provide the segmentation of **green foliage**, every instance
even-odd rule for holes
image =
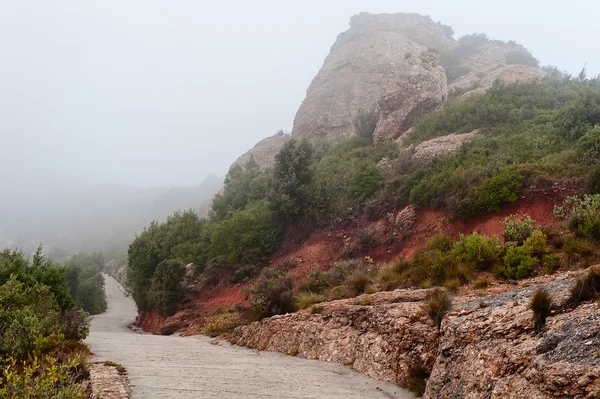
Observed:
[[[324,301],[324,297],[322,295],[312,292],[298,291],[294,296],[294,302],[297,309],[305,309],[313,306],[314,305]]]
[[[533,296],[530,301],[529,307],[533,312],[533,317],[535,329],[536,331],[540,331],[544,328],[547,318],[550,314],[552,305],[552,299],[549,293],[545,289],[541,288],[535,291]]]
[[[499,272],[503,277],[511,279],[520,279],[528,277],[531,273],[539,264],[539,259],[532,256],[528,249],[523,246],[520,247],[512,246],[508,248],[504,257],[504,263],[499,268]]]
[[[149,295],[158,266],[165,260],[176,260],[175,264],[181,264],[182,260],[177,259],[174,254],[179,254],[183,252],[194,255],[192,259],[185,260],[204,266],[211,251],[207,226],[205,221],[201,219],[192,210],[181,213],[177,212],[163,223],[153,222],[130,244],[128,252],[128,264],[127,269],[128,283],[132,290],[132,295],[141,311],[152,306]],[[189,244],[188,249],[197,244],[202,244],[193,251],[182,251],[182,248]],[[165,264],[160,271],[164,276],[169,273]],[[160,302],[155,295],[153,299],[153,303]],[[172,267],[175,263],[169,263]]]
[[[223,313],[212,316],[207,323],[204,332],[205,334],[211,337],[215,337],[225,335],[231,333],[240,323],[238,319],[231,313]]]
[[[313,147],[307,140],[299,141],[291,139],[286,142],[281,150],[276,156],[275,165],[273,169],[273,184],[268,196],[273,211],[276,219],[283,224],[295,223],[302,219],[307,213],[309,202],[309,195],[308,190],[313,178],[313,171],[311,167],[313,160]]]
[[[588,181],[588,190],[590,194],[600,194],[600,164],[599,164],[594,167],[594,168],[592,172]]]
[[[83,399],[87,397],[85,387],[78,383],[82,373],[78,359],[73,359],[65,363],[60,363],[54,358],[48,356],[40,359],[35,357],[30,363],[25,363],[22,368],[12,364],[7,366],[1,371],[0,380],[4,382],[0,386],[0,398],[5,399],[13,398],[46,399],[52,398],[61,399]]]
[[[256,317],[261,318],[284,313],[293,312],[294,308],[293,293],[293,277],[290,275],[283,275],[278,271],[271,269],[267,269],[263,273],[254,286],[249,291],[251,298],[250,302]]]
[[[484,33],[475,33],[471,34],[466,34],[459,38],[459,45],[465,47],[476,48],[481,46],[489,42],[489,37]]]
[[[525,218],[521,218],[517,215],[510,215],[505,218],[503,222],[505,227],[503,233],[503,237],[505,242],[515,242],[520,245],[530,236],[533,229],[533,224],[536,222],[528,215],[523,215]]]
[[[366,163],[359,166],[352,180],[351,189],[354,197],[363,200],[370,197],[378,191],[380,182],[383,178],[376,165]]]
[[[587,163],[591,164],[596,163],[600,160],[600,125],[596,125],[590,129],[581,137],[579,139],[577,143],[577,147],[579,152],[579,156]]]
[[[331,289],[331,284],[328,278],[329,277],[328,273],[324,272],[318,266],[310,269],[307,275],[305,281],[298,286],[298,291],[303,292],[308,292],[318,294],[324,294],[330,287]]]
[[[498,239],[494,237],[489,238],[474,232],[470,235],[460,235],[460,239],[455,244],[451,251],[455,259],[460,262],[469,263],[475,265],[476,269],[481,270],[488,270],[496,265],[500,262],[501,248],[500,250]]]
[[[600,194],[586,195],[582,198],[570,197],[565,201],[563,205],[555,208],[555,214],[559,217],[566,219],[568,228],[574,232],[579,236],[588,239],[596,241],[600,241]]]
[[[544,274],[553,274],[560,269],[561,265],[561,261],[560,257],[554,254],[549,254],[542,257],[543,271]]]
[[[214,226],[211,235],[211,247],[213,256],[224,256],[228,263],[256,264],[263,261],[268,253],[277,248],[280,242],[280,234],[273,222],[269,208],[269,204],[265,199],[250,204],[243,210],[237,211],[229,218]]]
[[[185,295],[185,289],[182,285],[183,278],[185,274],[185,265],[180,261],[173,259],[164,259],[157,267],[153,275],[151,282],[148,300],[150,306],[159,310],[160,314],[167,315],[172,314],[176,309],[177,303],[182,300]]]
[[[232,216],[237,211],[242,210],[250,203],[264,199],[266,197],[271,178],[271,173],[261,173],[257,164],[253,158],[243,167],[236,165],[231,168],[225,180],[225,186],[223,192],[215,196],[211,205],[211,220],[218,222]]]
[[[545,249],[547,241],[546,236],[541,230],[534,230],[528,238],[523,242],[523,246],[526,251],[534,256],[539,257],[545,253]]]
[[[451,308],[453,303],[452,299],[449,293],[445,290],[437,288],[433,290],[428,294],[424,305],[424,309],[439,331],[440,330],[443,319],[448,312]]]
[[[510,65],[512,64],[525,65],[529,66],[538,67],[539,66],[539,62],[530,52],[525,49],[521,49],[519,50],[513,50],[506,53],[506,63]]]
[[[106,311],[107,306],[104,289],[104,280],[102,274],[105,262],[102,254],[93,254],[91,255],[79,254],[72,257],[65,265],[65,279],[71,295],[77,305],[90,314],[99,314]]]
[[[372,143],[375,130],[377,122],[377,113],[373,110],[369,111],[363,112],[357,116],[353,122],[356,134],[356,135],[369,141],[369,143]]]
[[[31,398],[82,398],[85,390],[77,384],[78,363],[66,349],[81,345],[76,342],[84,339],[89,334],[89,317],[85,311],[73,308],[73,302],[65,281],[65,268],[59,266],[43,256],[40,247],[31,260],[25,257],[22,252],[6,250],[0,253],[0,398],[26,397]]]

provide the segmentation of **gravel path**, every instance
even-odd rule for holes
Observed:
[[[124,296],[116,282],[111,278],[106,278],[106,289],[108,304],[108,312],[94,317],[90,335],[86,341],[97,356],[123,364],[128,369],[130,382],[135,398],[143,399],[150,398],[172,399],[187,398],[215,398],[219,399],[236,398],[313,398],[366,399],[371,398],[394,399],[407,399],[413,396],[394,385],[374,380],[340,365],[286,356],[278,353],[260,352],[224,343],[220,345],[211,345],[208,338],[200,336],[194,337],[160,336],[135,333],[126,327],[133,321],[137,313],[133,299]]]

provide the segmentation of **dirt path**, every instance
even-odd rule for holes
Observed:
[[[116,282],[111,278],[106,278],[108,309],[106,313],[94,317],[90,335],[86,341],[94,353],[103,359],[110,359],[127,367],[135,399],[215,398],[219,399],[236,398],[357,398],[406,399],[414,396],[391,384],[376,381],[340,365],[291,357],[276,353],[262,352],[233,346],[227,343],[220,345],[211,345],[207,337],[193,337],[161,336],[138,334],[128,329],[127,325],[133,321],[136,315],[136,308],[131,298],[124,296]]]

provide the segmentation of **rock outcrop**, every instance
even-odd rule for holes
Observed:
[[[276,134],[260,141],[251,149],[238,158],[232,165],[230,169],[236,166],[244,167],[252,158],[256,162],[261,170],[262,170],[272,167],[275,163],[275,158],[277,154],[281,149],[285,143],[291,137],[288,135]]]
[[[600,313],[596,303],[574,306],[569,303],[570,290],[578,273],[574,272],[556,276],[542,277],[523,282],[517,287],[506,285],[492,288],[496,293],[480,298],[468,293],[454,297],[454,309],[444,318],[439,335],[423,310],[423,302],[428,290],[398,290],[325,303],[316,311],[304,311],[270,318],[237,328],[233,333],[232,342],[261,350],[274,351],[344,364],[371,377],[404,385],[412,367],[417,366],[431,370],[424,398],[565,398],[591,399],[596,397],[600,375]],[[545,288],[553,298],[553,310],[543,331],[535,332],[533,314],[528,305],[534,291],[539,288]]]
[[[569,308],[569,295],[574,279],[563,276],[546,284],[535,284],[529,287],[504,292],[462,305],[445,319],[437,352],[437,359],[427,386],[425,398],[582,398],[594,398],[598,389],[597,380],[600,376],[600,313],[596,304],[586,304],[573,309]],[[545,330],[538,334],[534,329],[533,314],[528,305],[535,289],[544,286],[553,298],[553,314],[548,318]]]
[[[325,303],[319,314],[313,314],[308,309],[292,314],[277,316],[237,328],[233,334],[232,343],[261,350],[274,351],[296,355],[312,359],[335,362],[350,366],[355,370],[374,378],[400,384],[407,378],[411,366],[418,365],[433,366],[435,350],[437,346],[437,331],[430,323],[420,304],[428,290],[398,290]]]
[[[472,54],[462,57],[460,62],[461,66],[470,72],[449,84],[448,90],[450,94],[455,93],[463,93],[463,97],[478,93],[483,93],[493,86],[494,82],[498,80],[506,84],[523,83],[534,81],[546,75],[542,70],[534,66],[515,64],[509,64],[506,56],[512,52],[525,51],[521,47],[515,44],[493,41],[483,45]]]
[[[363,112],[376,111],[379,115],[375,136],[377,140],[395,138],[411,126],[416,118],[440,107],[447,97],[447,87],[445,73],[439,62],[439,55],[433,51],[450,50],[454,45],[454,41],[446,35],[441,27],[429,18],[415,14],[386,14],[374,15],[363,13],[352,18],[349,30],[339,35],[320,71],[307,90],[307,95],[295,117],[292,137],[312,139],[321,138],[334,143],[355,135],[354,120]]]
[[[127,275],[126,271],[127,267],[125,262],[116,259],[112,259],[105,264],[104,270],[107,274],[115,279],[122,287],[127,288]]]
[[[425,163],[430,161],[435,158],[453,153],[465,143],[473,138],[477,134],[479,133],[479,129],[472,132],[460,134],[453,134],[442,136],[429,140],[423,141],[414,148],[413,159]]]

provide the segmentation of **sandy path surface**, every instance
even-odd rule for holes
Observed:
[[[106,278],[106,289],[108,304],[108,312],[94,317],[90,335],[86,341],[97,356],[123,364],[128,369],[130,382],[135,398],[143,399],[150,398],[172,399],[187,398],[215,398],[219,399],[236,398],[316,398],[363,399],[367,398],[398,399],[413,398],[411,394],[394,385],[371,379],[340,365],[286,356],[278,353],[260,352],[224,343],[220,345],[211,345],[206,337],[159,336],[135,333],[126,327],[136,317],[136,308],[132,299],[124,296],[116,282],[111,278]]]

